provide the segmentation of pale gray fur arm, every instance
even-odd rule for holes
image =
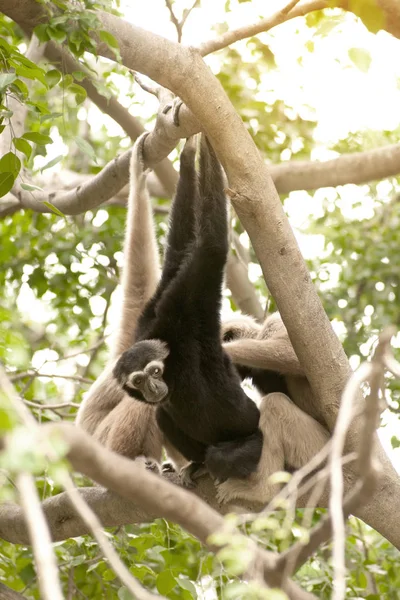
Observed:
[[[144,169],[142,154],[144,141],[148,134],[146,133],[138,138],[132,150],[130,169],[130,190],[127,217],[127,227],[124,250],[124,265],[122,273],[122,308],[116,334],[111,345],[111,360],[117,358],[134,343],[134,335],[137,322],[145,304],[154,293],[160,277],[160,265],[158,249],[153,220],[151,202],[146,186],[146,177],[147,173]]]
[[[143,143],[147,133],[138,138],[132,150],[130,169],[130,190],[127,215],[127,226],[124,250],[124,264],[121,283],[122,287],[122,303],[119,322],[111,344],[111,355],[105,370],[92,386],[80,406],[76,420],[77,424],[90,433],[93,434],[98,425],[119,403],[126,395],[112,375],[112,369],[120,354],[133,344],[137,321],[145,304],[155,291],[159,279],[160,267],[158,249],[153,222],[151,202],[146,187],[146,173],[143,167],[142,157]]]
[[[120,387],[117,381],[112,374],[112,370],[114,363],[108,364],[108,366],[92,385],[81,404],[78,411],[75,423],[81,427],[90,434],[94,433],[98,425],[123,398],[125,394],[124,390]]]
[[[251,338],[256,338],[262,333],[262,326],[251,317],[246,315],[239,315],[225,321],[221,325],[221,334],[222,340],[227,333],[234,339]]]
[[[305,375],[304,371],[300,363],[288,338],[282,337],[273,337],[270,339],[239,339],[235,341],[224,343],[223,347],[234,363],[240,365],[255,368],[270,370],[278,372],[284,375]]]

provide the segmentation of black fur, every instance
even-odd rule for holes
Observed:
[[[289,391],[286,383],[285,376],[277,372],[268,370],[248,367],[239,365],[235,365],[242,380],[249,378],[251,379],[253,384],[263,396],[275,392],[280,392],[285,394],[290,397]]]
[[[167,398],[157,407],[157,421],[160,428],[172,444],[189,460],[205,464],[212,475],[221,480],[231,477],[246,477],[256,470],[261,455],[263,436],[258,427],[260,414],[256,405],[243,391],[238,373],[228,356],[223,350],[220,339],[220,314],[223,277],[228,250],[227,211],[221,168],[211,147],[203,135],[201,147],[199,179],[195,169],[195,149],[187,144],[181,155],[180,179],[171,213],[167,247],[161,279],[153,298],[147,304],[139,320],[136,335],[137,340],[159,339],[166,343],[170,352],[165,361],[164,379],[169,389]],[[124,372],[129,372],[134,364],[135,345],[119,359]]]

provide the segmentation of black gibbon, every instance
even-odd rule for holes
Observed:
[[[268,316],[262,326],[250,317],[241,315],[223,323],[222,328],[223,347],[235,364],[243,378],[250,377],[258,390],[267,396],[263,397],[260,408],[260,428],[264,433],[264,439],[262,455],[257,469],[245,483],[239,479],[230,479],[217,487],[217,498],[221,503],[238,502],[267,504],[276,494],[280,486],[269,479],[273,473],[284,470],[294,472],[309,462],[323,447],[329,440],[330,436],[323,420],[318,403],[291,344],[287,331],[278,312]]]
[[[154,295],[139,318],[134,345],[122,354],[114,368],[114,375],[126,393],[144,405],[157,406],[156,416],[159,427],[169,441],[191,464],[184,474],[183,482],[190,484],[192,475],[205,467],[216,480],[223,481],[230,477],[245,478],[256,470],[262,450],[263,435],[259,428],[259,411],[256,405],[243,391],[239,375],[228,356],[222,349],[220,315],[223,278],[228,251],[227,205],[223,187],[222,170],[211,146],[203,134],[201,144],[199,177],[195,168],[196,147],[193,139],[188,140],[181,155],[179,183],[171,211],[166,253],[160,282]]]
[[[160,275],[159,255],[155,234],[151,204],[146,188],[146,173],[143,162],[143,145],[147,132],[136,141],[132,151],[130,166],[130,187],[127,216],[127,224],[124,248],[124,265],[122,275],[122,305],[116,333],[111,344],[111,355],[105,370],[92,386],[81,405],[77,415],[76,424],[92,435],[108,448],[133,460],[141,454],[160,463],[162,457],[163,437],[156,423],[154,407],[132,401],[115,379],[112,373],[116,359],[136,341],[134,335],[138,319],[146,303],[152,296],[157,286]],[[169,455],[179,463],[179,455],[169,448]]]

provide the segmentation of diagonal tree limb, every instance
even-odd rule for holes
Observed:
[[[105,448],[78,427],[67,423],[62,424],[40,426],[44,435],[58,435],[68,444],[67,457],[74,468],[104,486],[112,492],[99,488],[94,488],[90,490],[100,503],[111,496],[118,502],[116,495],[129,500],[126,507],[134,503],[139,507],[139,514],[146,518],[163,517],[178,523],[213,551],[218,551],[221,547],[209,542],[209,536],[217,531],[226,530],[226,524],[222,516],[204,502],[188,491],[170,483],[163,478],[148,471],[136,463]],[[256,561],[261,565],[266,583],[271,586],[276,586],[281,578],[276,569],[276,555],[258,548],[253,542],[245,538]],[[0,510],[0,535],[7,540],[7,520],[11,518],[14,522],[8,533],[12,533],[13,542],[16,534],[25,535],[23,526],[18,532],[19,509],[14,505],[1,505]],[[294,582],[288,581],[284,588],[290,598],[304,600],[316,597],[301,590]],[[46,509],[46,503],[54,505],[59,497],[55,496],[43,504],[51,527],[57,526]],[[58,525],[62,529],[71,512],[65,509],[59,514]],[[78,516],[74,521],[79,525],[80,533],[89,529]],[[80,490],[86,500],[85,490]],[[114,521],[116,512],[113,507]],[[102,522],[103,527],[108,523]]]

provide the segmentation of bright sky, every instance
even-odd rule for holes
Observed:
[[[336,10],[334,21],[335,27],[325,35],[314,35],[301,18],[289,22],[260,37],[274,52],[278,68],[264,77],[258,97],[271,99],[282,98],[305,118],[311,115],[319,122],[315,134],[317,144],[313,158],[322,160],[336,155],[326,147],[351,132],[370,129],[391,130],[400,125],[400,61],[391,59],[399,55],[400,41],[383,32],[373,36],[351,13],[342,18]],[[194,9],[185,26],[183,42],[195,45],[216,35],[211,28],[219,22],[227,22],[230,28],[252,23],[283,6],[286,2],[258,0],[236,4],[231,1],[232,12],[225,15],[224,0],[201,0],[202,9]],[[293,192],[284,204],[305,258],[316,256],[322,251],[323,237],[304,235],[300,230],[309,220],[322,214],[322,200],[335,196],[333,190],[325,189],[317,192],[312,199],[306,192]],[[127,20],[170,39],[176,40],[175,27],[169,22],[169,13],[163,0],[121,0],[121,8]],[[349,216],[363,218],[369,217],[374,207],[366,186],[345,185],[340,188],[341,204],[344,212]],[[388,424],[379,432],[382,442],[400,472],[400,451],[392,451],[390,437],[398,432],[398,419],[386,414],[384,421]],[[348,53],[351,48],[367,49],[372,59],[368,72],[364,73],[353,64]],[[89,116],[92,132],[106,123],[111,136],[119,133],[119,129],[112,120],[93,109]],[[142,110],[136,103],[131,111],[144,117],[152,115],[156,110],[156,101],[140,90],[135,100],[142,98],[146,103]],[[117,87],[121,90],[120,101],[129,108],[132,101],[123,94],[127,89],[126,82],[119,78]],[[60,140],[48,148],[50,155],[45,158],[45,162],[58,155],[62,146]],[[103,307],[101,298],[92,300],[91,305],[94,315],[100,315]],[[392,191],[388,183],[382,183],[379,191],[383,200]],[[213,69],[222,68],[217,55],[206,59]],[[192,3],[187,0],[177,0],[174,5],[182,10]],[[244,41],[236,46],[248,58]],[[305,46],[305,42],[314,44],[314,52],[309,52]],[[354,203],[361,200],[362,208],[354,208]],[[38,305],[32,309],[38,319]],[[258,274],[256,267],[253,275]]]

